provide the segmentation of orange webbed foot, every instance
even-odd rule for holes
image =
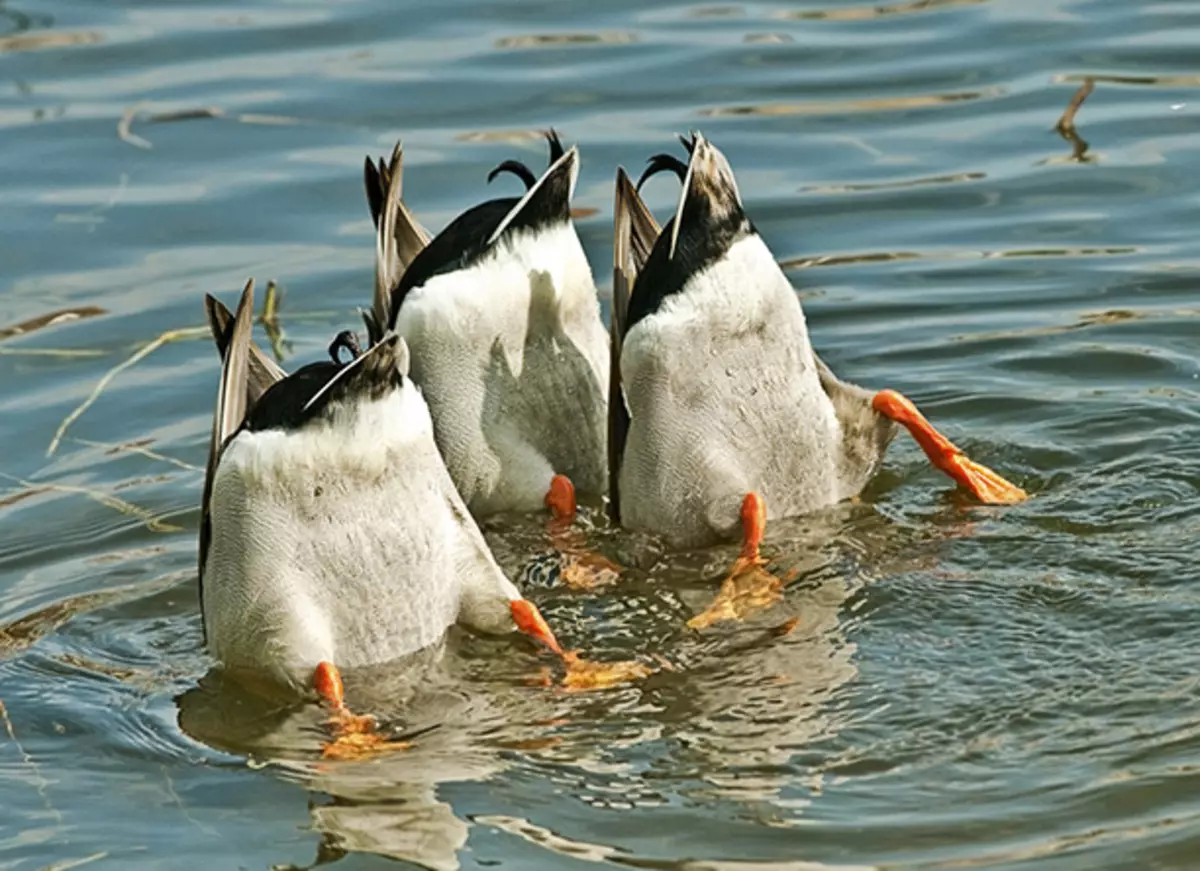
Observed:
[[[722,583],[720,591],[712,603],[706,609],[689,620],[686,625],[692,629],[703,629],[723,621],[741,621],[756,612],[769,607],[782,600],[784,581],[771,573],[760,563],[747,561],[740,556],[730,573]]]
[[[961,453],[952,460],[953,470],[946,473],[984,504],[1015,504],[1026,500],[1029,496],[1023,489],[1007,480],[991,469],[973,461]]]
[[[322,745],[322,759],[334,761],[358,761],[407,750],[412,746],[410,742],[389,740],[384,736],[377,733],[351,733],[338,736],[335,740]]]
[[[333,740],[324,744],[322,748],[322,758],[334,760],[356,760],[408,749],[412,745],[408,742],[393,741],[378,732],[378,724],[374,716],[353,714],[345,705],[343,682],[338,667],[327,661],[322,661],[314,671],[313,686],[325,707],[329,709],[330,715],[326,722],[333,734]]]
[[[627,660],[611,662],[598,662],[586,660],[580,657],[578,651],[567,651],[562,657],[566,670],[562,683],[563,687],[569,692],[582,692],[599,689],[604,689],[641,679],[655,672],[650,666],[635,660]]]
[[[1029,497],[1027,493],[992,470],[971,460],[956,446],[933,426],[908,398],[893,390],[883,390],[876,394],[872,404],[875,411],[905,427],[917,442],[933,465],[985,504],[1011,504],[1023,501]]]
[[[551,544],[558,553],[560,569],[559,578],[564,585],[573,590],[588,591],[616,582],[621,572],[621,567],[604,556],[590,549],[582,531],[578,529],[556,529],[552,527],[550,537]]]
[[[621,570],[619,566],[598,553],[580,550],[574,552],[564,549],[562,553],[560,576],[562,582],[570,589],[578,591],[590,591],[613,583],[618,579]]]
[[[743,498],[740,514],[743,536],[742,550],[723,583],[717,596],[709,607],[689,620],[688,628],[701,629],[726,620],[734,621],[743,620],[750,614],[774,604],[782,598],[784,581],[765,569],[766,561],[761,557],[760,548],[765,532],[767,514],[765,501],[758,493],[750,492]]]

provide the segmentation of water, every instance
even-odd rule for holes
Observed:
[[[1196,273],[1200,2],[942,0],[643,6],[632,2],[85,3],[6,0],[0,10],[0,327],[0,382],[0,696],[0,868],[378,867],[572,869],[596,865],[679,870],[1193,868],[1200,851],[1199,569],[1189,546],[1200,523]],[[742,624],[689,633],[683,622],[708,602],[732,551],[666,555],[651,543],[592,529],[591,543],[629,567],[618,587],[586,594],[528,581],[563,640],[600,658],[661,655],[675,667],[638,684],[593,695],[564,695],[536,684],[547,661],[523,643],[455,639],[444,666],[414,689],[379,681],[352,689],[409,731],[435,725],[408,754],[361,766],[318,764],[319,714],[312,708],[266,710],[206,678],[194,577],[199,496],[218,367],[202,325],[202,293],[232,299],[248,275],[279,281],[287,365],[315,358],[370,294],[371,231],[360,183],[362,158],[406,141],[405,198],[434,229],[485,195],[485,173],[504,158],[543,159],[533,132],[551,124],[583,149],[578,225],[602,286],[608,287],[613,169],[671,147],[671,134],[698,127],[731,157],[750,214],[802,292],[818,350],[844,378],[910,393],[951,437],[1035,494],[1016,509],[979,508],[954,495],[905,438],[860,502],[772,530],[771,556],[800,573],[781,605]],[[491,530],[506,568],[529,575],[548,548],[536,527]],[[55,430],[110,370],[163,333],[172,338],[117,374],[46,457]],[[1076,121],[1087,151],[1054,133],[1054,122],[1086,75],[1098,81]],[[665,179],[646,188],[660,219],[677,194]]]

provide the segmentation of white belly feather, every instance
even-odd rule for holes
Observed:
[[[677,546],[699,546],[736,534],[741,497],[753,490],[764,496],[770,517],[789,516],[818,508],[844,498],[837,473],[843,437],[832,404],[822,389],[799,301],[760,238],[754,234],[736,242],[722,260],[693,277],[683,291],[665,298],[659,310],[633,325],[622,349],[622,377],[631,419],[621,476],[623,524],[660,533]]]
[[[421,386],[431,408],[437,441],[453,480],[474,514],[540,510],[553,474],[567,474],[581,493],[602,494],[606,480],[605,429],[608,380],[607,334],[600,319],[595,289],[586,258],[573,226],[567,224],[547,230],[519,233],[499,241],[493,251],[469,268],[437,276],[407,294],[395,326],[412,351],[412,379]]]
[[[383,399],[340,408],[332,422],[315,420],[298,430],[242,431],[228,446],[218,466],[212,500],[213,535],[204,578],[204,606],[210,649],[229,668],[265,669],[287,683],[306,683],[315,664],[325,659],[346,668],[390,661],[438,642],[458,616],[469,586],[492,586],[504,601],[517,595],[492,560],[451,483],[430,436],[431,420],[421,396],[410,384]]]

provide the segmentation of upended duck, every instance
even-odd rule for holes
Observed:
[[[574,517],[577,495],[603,496],[607,483],[606,432],[608,377],[608,340],[590,267],[571,219],[571,200],[579,169],[578,149],[565,150],[555,132],[549,131],[550,164],[539,178],[520,161],[504,161],[487,178],[509,171],[525,181],[524,196],[493,199],[467,210],[431,239],[406,208],[401,197],[401,149],[398,144],[389,161],[365,162],[365,185],[372,216],[381,233],[395,241],[366,320],[372,343],[391,328],[407,342],[411,355],[411,377],[423,390],[433,419],[436,439],[454,482],[474,516],[542,510],[545,505],[561,520]]]
[[[812,349],[799,297],[743,209],[735,178],[724,155],[700,135],[682,140],[690,155],[687,164],[668,154],[652,158],[636,189],[622,169],[618,169],[615,214],[614,283],[609,410],[610,514],[624,526],[659,533],[676,547],[696,547],[739,536],[744,547],[737,568],[760,563],[759,548],[767,519],[801,515],[858,494],[877,470],[899,424],[909,430],[933,464],[985,503],[1012,503],[1026,498],[1023,490],[968,458],[929,423],[909,400],[892,390],[873,392],[839,380]],[[683,184],[676,212],[661,232],[637,191],[645,180],[663,169],[675,172]]]
[[[485,633],[500,634],[520,629],[560,653],[557,642],[538,611],[501,572],[451,480],[434,442],[431,418],[421,394],[407,377],[408,353],[403,340],[389,332],[361,353],[348,333],[332,344],[329,360],[310,364],[287,376],[252,344],[253,282],[248,283],[235,315],[209,296],[208,315],[223,360],[203,498],[199,558],[201,603],[207,646],[227,672],[249,683],[316,693],[332,710],[340,739],[366,741],[372,718],[351,716],[344,703],[341,670],[395,661],[439,642],[450,625],[458,623]]]

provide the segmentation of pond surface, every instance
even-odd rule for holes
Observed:
[[[282,868],[581,869],[599,866],[686,871],[807,871],[811,869],[1186,869],[1200,861],[1200,564],[1193,546],[1200,523],[1200,198],[1200,2],[1101,0],[821,0],[721,5],[515,0],[185,3],[3,0],[0,12],[0,738],[0,869]],[[195,579],[198,506],[218,369],[201,308],[205,291],[231,302],[248,275],[282,288],[279,347],[289,367],[316,358],[370,295],[373,240],[360,180],[363,157],[406,142],[405,199],[432,229],[515,179],[484,186],[487,170],[508,157],[542,163],[537,131],[552,124],[582,149],[578,225],[608,304],[613,170],[673,147],[672,134],[699,128],[730,156],[749,212],[803,296],[816,348],[845,379],[908,392],[952,438],[1034,494],[1018,508],[981,508],[956,495],[905,437],[861,500],[769,531],[768,554],[797,575],[781,604],[744,622],[693,633],[683,624],[711,599],[733,549],[681,555],[585,524],[592,545],[627,567],[618,585],[581,594],[554,583],[540,521],[490,527],[497,552],[569,644],[599,659],[660,657],[674,668],[612,691],[570,695],[538,684],[547,659],[523,642],[454,638],[443,662],[413,686],[374,679],[355,690],[409,731],[433,726],[408,753],[361,765],[319,763],[317,709],[265,710],[206,679]],[[1096,88],[1078,113],[1075,142],[1054,132],[1055,121],[1087,76]],[[664,179],[646,187],[661,220],[678,190]]]

